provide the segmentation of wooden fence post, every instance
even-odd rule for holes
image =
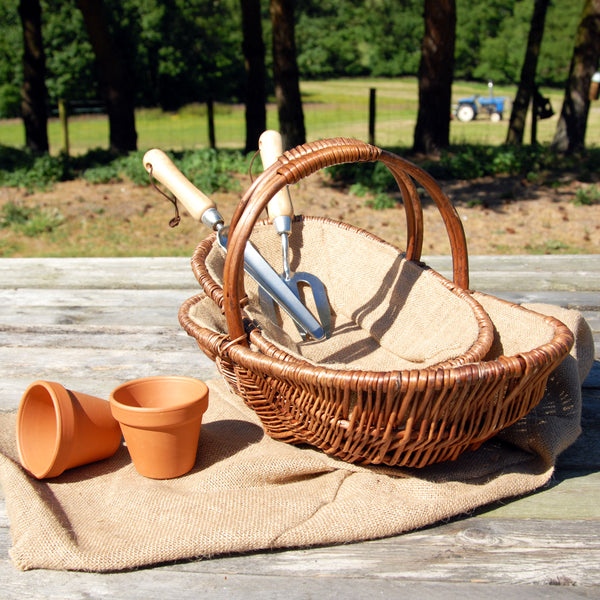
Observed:
[[[369,123],[368,127],[369,131],[369,144],[375,145],[375,134],[376,112],[376,88],[370,88],[369,101]]]
[[[67,156],[69,156],[69,146],[68,123],[68,119],[67,102],[63,99],[58,99],[58,108],[59,118],[62,136],[62,152]]]
[[[534,97],[531,106],[532,110],[531,119],[531,145],[533,146],[537,145],[537,107],[536,102]]]
[[[212,98],[207,99],[207,109],[208,129],[209,145],[211,149],[215,149],[216,147],[215,133],[214,114],[214,103]]]

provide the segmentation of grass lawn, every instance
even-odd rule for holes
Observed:
[[[382,147],[411,146],[418,106],[417,80],[413,78],[395,79],[349,79],[301,83],[308,140],[340,136],[368,139],[368,122],[369,90],[375,87],[377,108],[375,142]],[[138,147],[142,150],[155,146],[168,149],[200,148],[208,146],[208,128],[206,110],[202,104],[182,108],[178,113],[164,113],[155,109],[139,109],[136,115],[136,126],[138,134]],[[451,142],[457,144],[465,143],[497,145],[504,141],[510,113],[509,107],[502,122],[493,123],[484,116],[466,124],[454,119],[451,123]],[[92,148],[106,147],[108,142],[108,121],[106,116],[72,117],[69,121],[69,141],[71,154],[81,154]],[[219,104],[215,108],[216,147],[227,148],[242,148],[245,142],[244,106]],[[537,141],[543,144],[552,141],[564,93],[560,90],[543,89],[542,93],[550,98],[556,115],[552,118],[538,121]],[[20,120],[0,120],[0,145],[22,147],[24,143],[23,125]],[[591,146],[600,144],[600,103],[592,103],[587,130],[587,144]],[[455,82],[453,89],[453,104],[460,98],[475,94],[488,95],[487,85],[462,82]],[[57,153],[62,149],[62,137],[58,120],[50,119],[48,128],[52,155]],[[495,86],[494,95],[514,98],[516,86]],[[271,102],[268,106],[268,127],[277,129],[277,114],[275,105]],[[525,144],[530,142],[530,120],[525,129]]]
[[[150,188],[140,157],[150,146],[170,150],[194,149],[199,151],[180,155],[180,167],[193,182],[216,200],[228,221],[248,184],[248,156],[234,151],[244,148],[245,122],[243,105],[215,105],[216,146],[223,152],[209,152],[206,106],[190,105],[172,114],[155,109],[140,109],[136,115],[139,152],[104,163],[108,153],[86,151],[109,146],[107,116],[80,116],[69,119],[70,155],[83,155],[83,162],[58,159],[63,141],[57,118],[48,122],[52,157],[39,157],[29,166],[6,170],[5,187],[0,187],[0,256],[89,256],[190,255],[201,236],[197,223],[185,218],[175,231],[167,226],[173,212],[163,197]],[[452,152],[427,167],[458,183],[452,192],[453,202],[458,200],[472,249],[481,254],[538,253],[596,253],[600,246],[598,214],[600,191],[597,166],[600,162],[600,101],[591,105],[587,131],[587,154],[576,161],[556,156],[545,147],[516,149],[503,146],[511,108],[507,108],[504,121],[494,123],[484,117],[468,123],[451,120]],[[301,87],[308,140],[342,136],[368,140],[369,89],[376,89],[377,109],[375,144],[402,152],[411,147],[416,118],[418,91],[415,77],[395,80],[354,79],[303,83]],[[306,214],[326,214],[362,227],[402,247],[403,221],[398,218],[398,207],[379,175],[358,170],[354,185],[325,187],[305,183],[294,192],[294,205]],[[11,149],[24,147],[23,123],[17,119],[0,122],[0,159],[9,164],[29,156]],[[433,224],[427,228],[428,251],[439,246],[436,234],[448,243],[434,206],[425,206],[425,215],[433,211]],[[456,82],[452,101],[475,94],[488,95],[487,84],[476,85]],[[553,140],[558,115],[538,122],[538,142],[546,144]],[[563,93],[544,89],[556,113],[560,111]],[[268,128],[278,128],[276,105],[268,104]],[[498,86],[495,95],[513,98],[516,89]],[[61,179],[64,165],[71,164],[78,176]],[[526,146],[530,141],[530,126],[527,122],[524,139]],[[491,173],[502,175],[496,178],[482,177]]]

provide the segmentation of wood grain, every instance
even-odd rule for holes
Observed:
[[[399,597],[452,598],[456,597],[513,600],[544,598],[600,598],[600,364],[597,360],[583,387],[582,436],[561,455],[551,484],[535,494],[486,507],[469,516],[398,537],[348,545],[225,557],[123,573],[104,574],[16,571],[9,559],[10,535],[5,503],[0,496],[0,599],[45,598],[178,598],[330,598],[345,595],[350,598]],[[216,376],[215,365],[204,356],[179,325],[176,312],[183,301],[199,291],[187,258],[103,259],[0,259],[0,410],[16,410],[24,388],[36,378],[55,379],[70,387],[105,397],[115,385],[127,379],[155,373],[190,374],[204,379]],[[470,257],[472,287],[517,302],[545,302],[582,310],[593,330],[597,352],[600,348],[600,256]],[[451,262],[445,257],[425,257],[427,263],[448,275]]]

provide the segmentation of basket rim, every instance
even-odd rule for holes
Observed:
[[[273,350],[268,354],[232,342],[228,336],[199,325],[188,314],[193,305],[209,297],[204,291],[184,301],[179,311],[179,320],[186,332],[197,340],[200,345],[208,343],[215,354],[229,354],[234,361],[243,362],[246,368],[258,367],[264,374],[287,379],[296,379],[306,377],[317,378],[321,384],[331,387],[339,385],[342,379],[352,380],[358,389],[365,383],[381,385],[382,380],[406,382],[412,381],[427,384],[432,380],[438,381],[438,385],[448,385],[448,376],[453,381],[491,376],[496,377],[508,376],[517,377],[533,369],[538,369],[563,359],[570,351],[574,342],[574,335],[566,325],[554,317],[548,316],[482,292],[477,293],[494,299],[516,310],[536,314],[555,330],[553,339],[539,347],[511,356],[502,355],[491,360],[481,360],[464,364],[445,365],[441,364],[423,368],[385,371],[353,369],[338,369],[320,365],[314,365],[291,355],[271,343]],[[250,339],[254,341],[257,329],[253,323],[246,319]]]

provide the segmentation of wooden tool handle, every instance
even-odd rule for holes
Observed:
[[[209,209],[216,209],[214,202],[189,181],[164,152],[158,149],[152,149],[145,153],[143,160],[144,166],[149,173],[172,192],[178,200],[182,203],[193,218],[200,222],[204,213]]]
[[[283,153],[282,139],[279,132],[272,130],[267,130],[261,134],[259,141],[259,150],[264,169],[266,169],[274,163]],[[288,188],[279,191],[270,201],[267,208],[268,213],[271,220],[281,216],[293,217],[294,213]]]

